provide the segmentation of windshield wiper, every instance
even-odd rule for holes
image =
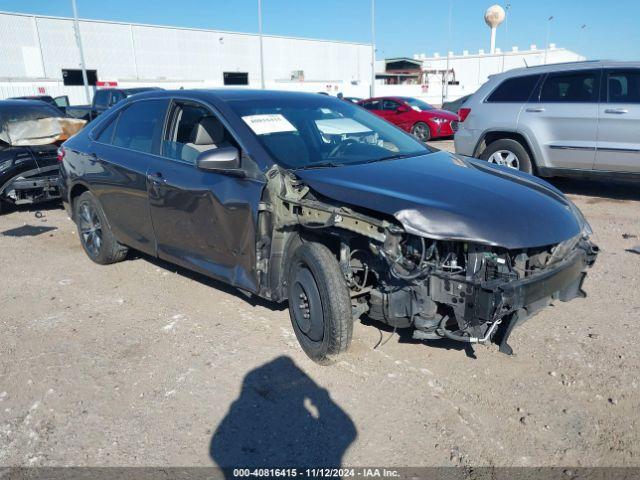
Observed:
[[[395,154],[397,155],[392,155],[375,159],[370,160],[364,163],[373,163],[383,161],[394,160],[406,158],[414,156],[416,154]]]
[[[309,166],[302,167],[302,169],[312,169],[327,168],[343,166],[343,164],[329,161],[325,162],[321,162],[308,165]]]

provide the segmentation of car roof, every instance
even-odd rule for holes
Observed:
[[[499,74],[493,75],[489,78],[498,78],[498,79],[530,74],[557,72],[565,71],[600,68],[640,68],[640,62],[634,61],[591,60],[585,61],[558,63],[517,68]]]
[[[140,93],[130,98],[139,99],[152,97],[155,98],[178,98],[182,97],[186,98],[199,99],[205,101],[220,101],[224,102],[240,100],[252,100],[269,99],[273,100],[282,99],[298,99],[302,100],[307,99],[318,99],[318,93],[297,92],[273,90],[241,89],[227,88],[225,89],[194,89],[172,90],[156,90]],[[342,101],[336,97],[328,96],[327,98],[335,99],[337,102]]]
[[[38,99],[8,99],[0,101],[0,107],[18,107],[26,105],[24,104],[39,105],[45,105],[51,108],[51,104]]]

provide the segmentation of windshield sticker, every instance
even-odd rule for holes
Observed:
[[[371,133],[372,131],[362,124],[351,118],[333,118],[331,119],[324,119],[316,120],[315,122],[318,128],[323,134],[330,135],[352,134],[359,133]]]
[[[282,114],[259,114],[257,115],[242,116],[242,118],[253,131],[258,135],[262,135],[285,132],[296,132],[297,130]]]

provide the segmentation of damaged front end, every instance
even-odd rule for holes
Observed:
[[[400,221],[368,210],[348,207],[322,196],[289,172],[274,167],[268,174],[268,182],[259,217],[259,239],[257,249],[257,264],[262,296],[276,300],[285,300],[287,252],[304,241],[319,241],[330,247],[338,260],[351,296],[354,319],[363,315],[396,328],[414,328],[414,338],[423,340],[448,339],[470,343],[497,342],[502,352],[512,353],[507,341],[513,328],[555,300],[564,301],[586,296],[582,289],[586,269],[595,262],[598,250],[588,239],[588,225],[576,236],[558,244],[535,248],[509,249],[465,240],[437,238],[407,232]]]

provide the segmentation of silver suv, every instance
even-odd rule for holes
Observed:
[[[640,177],[640,63],[589,61],[517,69],[491,77],[465,104],[459,113],[461,118],[455,137],[455,149],[457,153],[480,158],[488,161],[542,176],[607,176]]]

